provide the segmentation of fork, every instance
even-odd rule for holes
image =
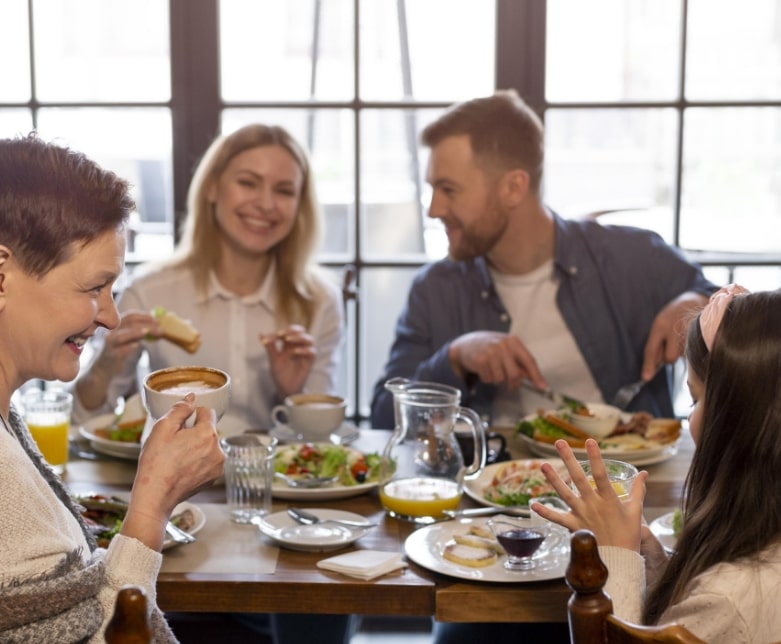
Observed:
[[[647,381],[641,379],[635,382],[622,386],[617,392],[613,400],[613,405],[624,411],[627,406],[631,403],[645,385],[656,377],[656,376],[663,366],[662,364],[657,369],[651,379]]]

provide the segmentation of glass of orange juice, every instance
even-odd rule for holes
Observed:
[[[72,395],[68,392],[56,390],[34,390],[25,394],[22,400],[25,421],[33,438],[47,463],[52,467],[57,474],[61,475],[65,472],[68,454],[69,432],[72,407]]]
[[[637,468],[632,464],[616,460],[603,460],[608,476],[608,478],[619,499],[624,500],[629,496],[634,481],[638,474]],[[579,464],[586,474],[592,487],[595,488],[596,484],[591,473],[591,464],[587,461],[581,461]]]

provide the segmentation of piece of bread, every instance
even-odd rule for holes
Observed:
[[[495,541],[495,538],[489,527],[484,524],[474,523],[469,526],[469,533],[490,540]]]
[[[186,351],[190,353],[195,353],[201,345],[201,337],[200,333],[188,320],[184,320],[175,313],[167,310],[162,307],[157,307],[153,310],[153,314],[157,320],[163,333],[163,338],[179,346]]]
[[[443,552],[443,557],[452,562],[461,565],[476,568],[482,568],[493,564],[497,561],[498,555],[494,550],[481,547],[475,547],[454,543],[450,543],[445,548]]]
[[[474,548],[483,548],[492,550],[499,554],[503,554],[504,550],[496,540],[492,538],[488,538],[472,534],[456,534],[453,538],[456,543]]]
[[[655,418],[649,421],[648,426],[645,432],[644,437],[650,440],[654,440],[663,443],[672,442],[678,439],[681,429],[681,421],[674,418]]]

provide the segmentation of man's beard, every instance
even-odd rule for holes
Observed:
[[[450,243],[448,255],[450,259],[457,261],[464,261],[488,254],[502,237],[507,227],[507,219],[494,204],[490,204],[486,211],[483,225],[474,225],[469,229],[461,226],[460,233],[460,240],[457,245]]]

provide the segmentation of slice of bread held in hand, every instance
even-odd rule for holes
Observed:
[[[163,338],[177,345],[189,353],[195,353],[201,345],[201,336],[199,331],[193,327],[189,321],[181,318],[177,314],[162,307],[158,306],[153,309],[152,314],[157,320],[163,332]]]

